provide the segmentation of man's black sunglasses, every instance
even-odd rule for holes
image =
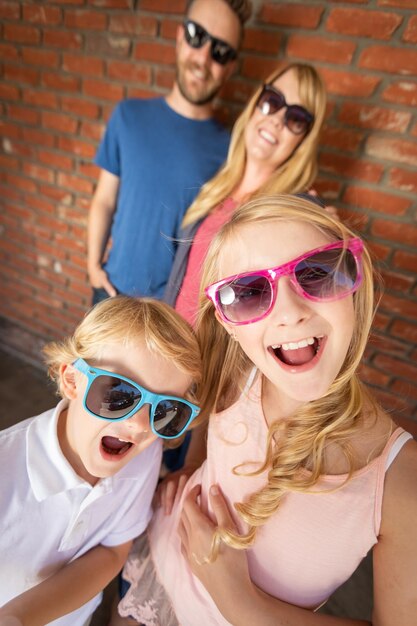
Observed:
[[[211,35],[199,24],[191,20],[186,20],[184,23],[184,28],[185,38],[188,44],[193,48],[197,49],[202,47],[207,41],[211,41],[211,58],[216,62],[222,65],[224,65],[233,60],[237,57],[237,51],[227,43]]]

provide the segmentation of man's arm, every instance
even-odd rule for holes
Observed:
[[[106,170],[102,170],[99,179],[92,201],[89,214],[88,227],[88,272],[91,285],[96,288],[103,288],[112,296],[116,295],[116,290],[109,280],[106,273],[102,267],[102,263],[103,257],[109,237],[113,216],[116,209],[116,205],[120,179]]]
[[[114,547],[97,546],[78,558],[63,567],[53,575],[44,581],[14,598],[0,609],[0,626],[12,623],[9,618],[13,617],[20,621],[22,626],[42,626],[80,607],[91,599],[105,587],[117,574],[123,566],[132,543],[131,541]]]

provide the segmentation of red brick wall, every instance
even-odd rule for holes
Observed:
[[[90,292],[85,272],[87,212],[98,172],[92,161],[109,113],[121,98],[165,93],[174,78],[174,36],[185,7],[185,0],[1,0],[0,85],[1,108],[0,195],[2,206],[0,241],[0,330],[3,344],[33,355],[44,339],[69,333],[88,307]],[[386,286],[363,373],[386,405],[402,417],[416,417],[417,397],[417,322],[416,274],[417,260],[416,192],[417,188],[417,0],[285,1],[254,1],[254,15],[247,30],[238,73],[224,90],[218,114],[231,123],[257,82],[274,68],[278,58],[286,57],[310,61],[321,70],[329,90],[329,110],[320,159],[321,169],[316,188],[360,230],[378,258]]]

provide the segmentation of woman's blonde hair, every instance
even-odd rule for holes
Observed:
[[[64,364],[71,364],[78,358],[82,358],[93,365],[95,360],[99,360],[103,350],[107,345],[116,343],[127,346],[139,340],[144,341],[147,348],[152,352],[175,364],[180,370],[189,376],[193,382],[188,395],[191,400],[195,399],[193,387],[201,381],[201,361],[199,347],[194,332],[187,322],[166,303],[148,298],[136,298],[120,295],[101,302],[92,308],[76,328],[73,335],[63,340],[49,343],[43,349],[49,375],[56,384],[59,392],[62,396],[60,368]],[[177,445],[179,440],[173,440]]]
[[[245,129],[252,116],[264,84],[271,84],[279,77],[290,70],[295,71],[301,104],[307,108],[314,116],[314,122],[312,128],[292,154],[274,173],[267,181],[251,194],[251,199],[264,194],[297,193],[308,190],[317,175],[317,156],[319,136],[323,124],[326,108],[326,91],[323,81],[313,66],[301,63],[292,62],[282,64],[258,87],[234,125],[226,163],[216,175],[202,187],[198,195],[185,214],[182,225],[184,227],[204,217],[229,196],[242,180],[246,164]]]
[[[214,553],[220,539],[237,548],[246,548],[253,543],[257,527],[265,523],[276,511],[286,493],[290,491],[304,492],[311,489],[323,472],[325,447],[330,443],[337,443],[348,460],[352,473],[354,460],[348,441],[361,419],[364,400],[368,396],[356,373],[365,349],[374,313],[374,294],[372,262],[365,248],[362,259],[362,283],[353,296],[355,323],[352,339],[344,362],[334,381],[324,396],[302,406],[289,421],[273,423],[269,428],[266,459],[256,474],[267,471],[268,478],[266,486],[250,496],[247,501],[235,504],[235,508],[248,526],[247,535],[240,536],[221,528],[216,535]],[[308,224],[320,230],[329,240],[346,240],[355,235],[348,227],[311,201],[293,196],[281,195],[254,199],[238,209],[212,242],[206,257],[200,295],[200,307],[197,328],[203,363],[203,376],[199,396],[206,415],[213,411],[223,410],[236,400],[253,365],[238,343],[232,339],[223,326],[217,321],[213,304],[204,294],[204,287],[221,279],[220,270],[222,252],[235,237],[242,227],[262,223],[295,221]],[[301,471],[307,467],[311,472]]]

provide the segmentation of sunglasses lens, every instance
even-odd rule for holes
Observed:
[[[198,24],[192,21],[188,21],[184,23],[185,39],[190,46],[196,49],[201,48],[209,39],[211,42],[211,58],[216,62],[223,65],[236,58],[236,51],[229,45],[219,39],[213,37],[202,27]]]
[[[120,419],[126,415],[139,404],[142,398],[141,392],[127,382],[112,376],[101,375],[94,379],[87,394],[86,405],[91,412],[100,417],[110,419]]]
[[[153,418],[153,425],[156,432],[161,435],[167,438],[174,438],[180,436],[186,427],[193,411],[190,406],[178,400],[171,399],[167,399],[159,402],[155,410]]]
[[[263,276],[250,275],[246,277],[242,277],[220,288],[217,293],[217,302],[225,318],[232,322],[243,322],[253,320],[262,316],[269,309],[272,299],[272,290],[269,281]]]
[[[312,116],[304,108],[293,105],[288,107],[285,118],[286,124],[291,132],[298,135],[307,133],[310,128],[312,120]]]
[[[265,86],[258,100],[257,106],[261,111],[263,115],[271,115],[275,113],[281,109],[285,106],[285,99],[283,95],[278,92],[272,91]]]
[[[188,44],[192,47],[197,49],[201,47],[204,43],[207,35],[206,31],[197,24],[191,21],[187,21],[184,25],[185,38]]]
[[[317,253],[301,261],[295,269],[295,276],[298,283],[305,294],[319,300],[327,300],[336,299],[352,292],[356,284],[358,277],[358,269],[354,256],[349,250],[339,249],[335,249]]]

